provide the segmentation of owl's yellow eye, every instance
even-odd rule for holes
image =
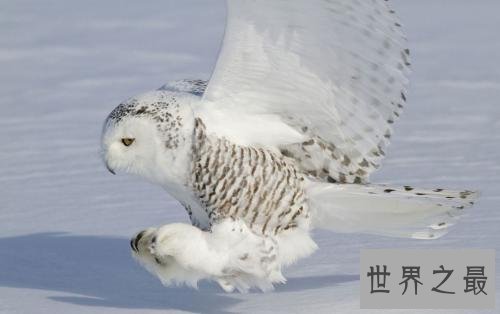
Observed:
[[[122,140],[121,140],[123,144],[123,145],[127,146],[127,147],[131,145],[135,140],[134,138],[122,138]]]

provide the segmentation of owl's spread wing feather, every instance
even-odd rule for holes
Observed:
[[[225,36],[217,65],[197,113],[206,120],[208,129],[240,144],[265,145],[275,147],[299,161],[300,165],[313,176],[340,182],[365,182],[370,172],[378,167],[391,133],[391,125],[399,115],[406,99],[407,77],[409,73],[409,53],[398,19],[385,0],[323,0],[313,1],[291,0],[228,0],[228,15]]]

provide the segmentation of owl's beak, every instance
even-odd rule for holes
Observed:
[[[111,168],[107,162],[106,163],[106,167],[109,172],[114,175],[116,175],[115,171]]]

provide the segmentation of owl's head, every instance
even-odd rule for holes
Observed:
[[[103,127],[102,140],[103,159],[109,171],[113,173],[123,171],[141,176],[151,181],[165,185],[181,182],[187,174],[194,126],[194,115],[190,105],[194,99],[192,95],[182,93],[158,90],[134,97],[117,106],[108,116]]]

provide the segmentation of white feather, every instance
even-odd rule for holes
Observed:
[[[312,211],[314,227],[349,233],[353,232],[375,234],[389,236],[417,238],[422,239],[435,239],[445,234],[448,230],[464,213],[466,208],[472,205],[478,196],[476,192],[465,191],[461,192],[439,189],[431,190],[415,189],[411,187],[395,187],[379,185],[371,185],[331,184],[311,182],[307,189]]]
[[[244,292],[254,286],[264,291],[272,289],[274,283],[286,281],[281,273],[281,262],[278,243],[274,239],[256,234],[242,221],[228,219],[214,226],[210,232],[206,232],[190,225],[180,223],[165,225],[159,228],[150,228],[141,233],[132,240],[133,255],[146,269],[160,278],[165,285],[173,284],[185,284],[193,287],[197,287],[197,282],[202,279],[210,279],[219,282],[222,288],[228,291],[235,289]]]
[[[409,67],[406,40],[401,31],[398,19],[384,0],[364,1],[342,0],[320,0],[314,1],[292,0],[228,0],[228,16],[223,46],[214,72],[203,98],[203,102],[195,111],[202,117],[211,116],[207,126],[208,130],[242,145],[250,143],[280,146],[297,141],[297,133],[307,128],[308,137],[317,136],[334,145],[353,161],[365,159],[377,165],[381,156],[371,154],[387,143],[387,135],[391,130],[390,125],[400,112],[408,79]],[[283,128],[284,123],[292,128]]]

